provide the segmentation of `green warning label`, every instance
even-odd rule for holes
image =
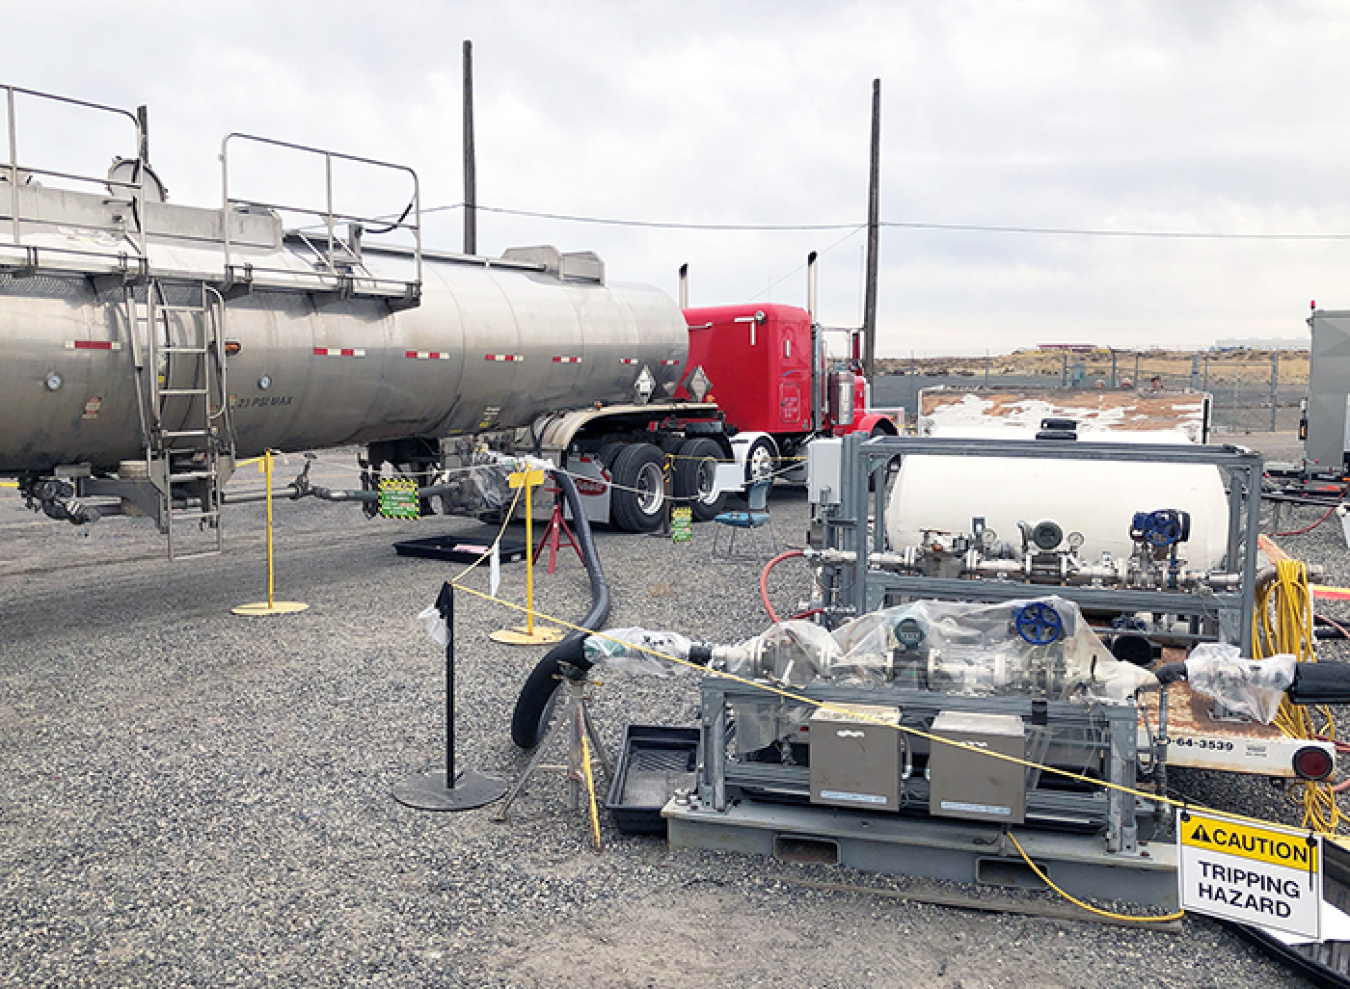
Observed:
[[[379,508],[381,516],[388,518],[416,520],[421,516],[416,482],[411,480],[381,479],[379,483]]]

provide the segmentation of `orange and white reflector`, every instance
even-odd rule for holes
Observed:
[[[314,356],[327,357],[364,358],[366,355],[366,350],[359,348],[327,348],[315,347],[313,351]]]
[[[580,364],[583,360],[581,356],[561,355],[563,356],[553,356],[551,360],[555,363],[564,364]]]
[[[66,340],[64,348],[69,350],[100,351],[117,351],[123,349],[122,341],[96,340]]]
[[[448,360],[452,359],[452,354],[444,352],[412,351],[405,351],[405,357],[409,359],[428,360]]]
[[[524,355],[516,354],[486,354],[484,359],[490,362],[522,362],[524,359]]]

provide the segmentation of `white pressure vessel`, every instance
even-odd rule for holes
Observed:
[[[1019,522],[1055,521],[1066,534],[1077,531],[1085,538],[1078,555],[1086,562],[1096,562],[1103,552],[1127,558],[1135,547],[1128,532],[1135,513],[1174,508],[1191,514],[1191,534],[1178,553],[1195,570],[1223,567],[1228,533],[1228,504],[1221,472],[1216,466],[1083,460],[910,455],[903,460],[887,506],[887,536],[892,550],[919,544],[925,531],[969,533],[977,516],[1004,541],[1020,546]],[[1188,443],[1179,432],[1091,433],[1092,442]],[[1032,439],[1032,432],[1006,428],[942,431],[942,438],[970,437],[1016,439]],[[1045,439],[1047,445],[1067,442]]]

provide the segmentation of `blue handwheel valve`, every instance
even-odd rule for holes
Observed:
[[[1033,602],[1016,609],[1014,613],[1014,626],[1022,639],[1031,645],[1046,645],[1057,641],[1063,636],[1064,627],[1062,618],[1052,606],[1042,602]]]

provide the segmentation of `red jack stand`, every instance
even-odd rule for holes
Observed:
[[[555,500],[555,505],[546,530],[534,553],[532,565],[537,563],[546,545],[548,545],[550,554],[547,573],[551,575],[555,572],[557,555],[563,538],[577,553],[579,559],[584,565],[585,561],[578,544],[563,515],[562,502],[560,498]]]

